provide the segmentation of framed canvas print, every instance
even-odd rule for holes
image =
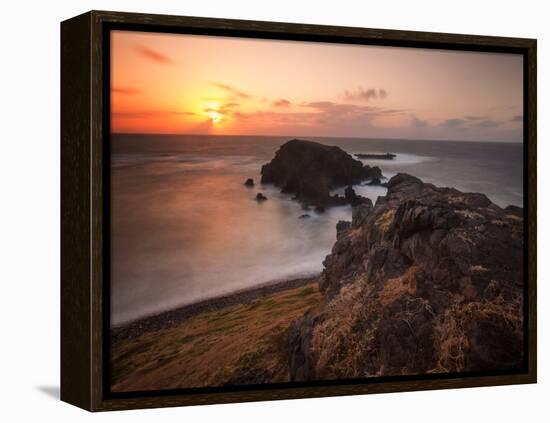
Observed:
[[[61,400],[92,411],[529,383],[536,383],[536,40],[107,12],[90,12],[61,23],[61,239]]]

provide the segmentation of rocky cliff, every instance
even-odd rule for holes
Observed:
[[[293,139],[282,145],[270,163],[264,165],[261,170],[262,177],[260,182],[273,184],[281,188],[282,192],[294,194],[296,199],[307,206],[313,206],[321,210],[331,206],[351,203],[356,204],[361,202],[355,194],[346,197],[330,195],[332,189],[343,186],[352,185],[368,180],[379,180],[382,176],[380,169],[375,167],[366,166],[338,147],[325,145],[310,141]]]
[[[324,269],[320,284],[324,297],[324,304],[294,322],[290,327],[288,341],[291,380],[305,380],[508,369],[521,367],[523,346],[523,222],[522,209],[515,207],[503,209],[492,203],[485,195],[461,192],[451,188],[438,188],[409,175],[399,174],[389,180],[387,196],[379,198],[375,205],[365,203],[353,208],[352,222],[340,222],[337,226],[337,240],[324,262]],[[271,175],[270,167],[264,174]],[[362,170],[357,166],[357,176]]]

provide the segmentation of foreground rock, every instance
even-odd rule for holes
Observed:
[[[363,181],[383,177],[378,167],[363,166],[363,164],[338,147],[324,145],[316,142],[294,139],[282,145],[271,162],[263,166],[261,172],[262,176],[261,183],[271,183],[281,188],[282,192],[294,194],[297,200],[308,206],[313,206],[320,210],[336,205],[349,204],[349,200],[344,197],[335,195],[331,196],[330,192],[333,188],[357,184]]]
[[[485,195],[462,193],[454,189],[435,187],[409,175],[398,174],[388,182],[388,193],[374,204],[361,204],[354,208],[352,222],[339,222],[337,226],[337,240],[330,255],[326,257],[320,287],[324,296],[324,305],[292,323],[288,340],[291,380],[331,379],[448,372],[483,371],[521,368],[523,361],[522,305],[523,301],[523,223],[522,210],[515,207],[502,209],[492,203]]]

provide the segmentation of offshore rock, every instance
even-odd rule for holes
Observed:
[[[270,162],[264,165],[261,170],[262,177],[260,182],[273,184],[281,188],[282,192],[294,194],[296,200],[307,206],[313,206],[318,210],[337,205],[350,204],[358,199],[352,197],[348,198],[336,195],[329,195],[332,189],[344,186],[354,185],[366,180],[379,180],[382,176],[381,169],[363,164],[338,147],[325,145],[310,141],[294,139],[283,144]]]

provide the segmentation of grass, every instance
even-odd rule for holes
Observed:
[[[384,233],[388,231],[393,221],[394,215],[395,215],[395,211],[394,209],[390,209],[383,214],[377,219],[375,223],[380,229]]]
[[[470,329],[480,322],[490,322],[495,325],[507,326],[520,338],[522,331],[522,322],[521,303],[517,301],[509,303],[501,302],[472,302],[455,305],[436,321],[435,330],[435,344],[438,357],[438,365],[432,372],[459,372],[464,370],[467,351],[470,347],[467,334]]]
[[[278,292],[249,302],[199,314],[184,321],[174,327],[145,333],[138,337],[117,342],[112,347],[112,388],[114,392],[141,390],[184,388],[247,383],[281,382],[289,381],[286,343],[288,327],[293,320],[303,315],[307,310],[320,304],[321,298],[316,282],[305,286]]]

